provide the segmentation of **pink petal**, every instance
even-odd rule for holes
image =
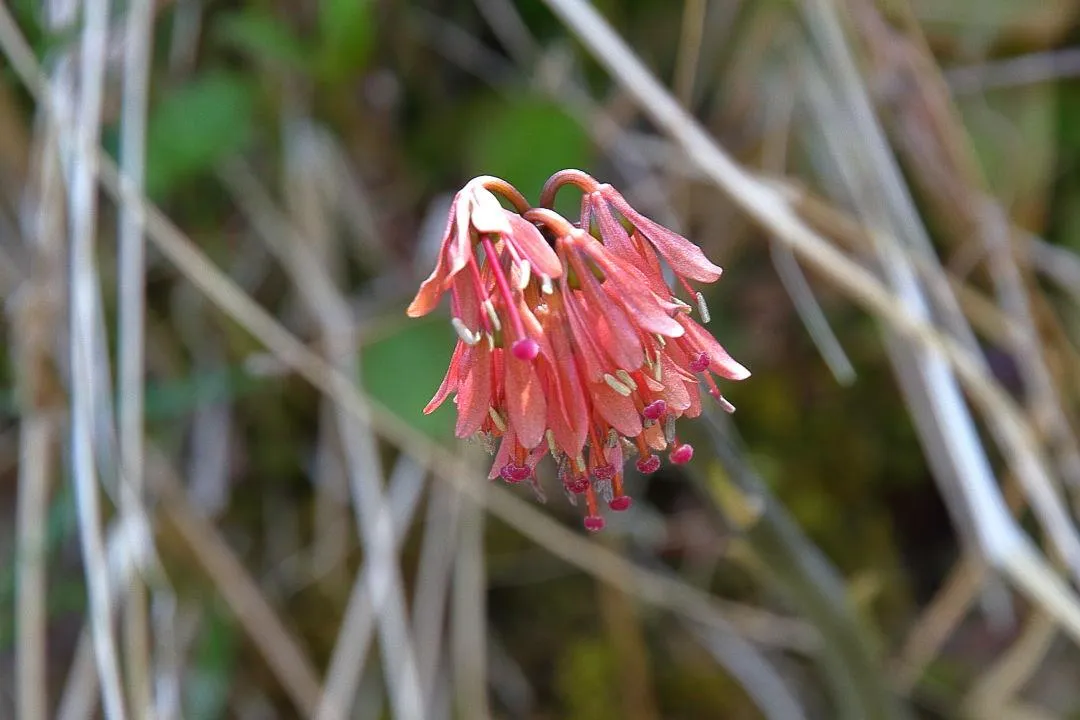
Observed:
[[[656,296],[649,288],[648,281],[636,267],[605,251],[600,243],[593,241],[583,243],[583,248],[602,270],[605,275],[605,289],[613,300],[623,305],[632,319],[645,331],[671,337],[677,337],[683,335],[683,328],[665,311],[665,302]],[[676,306],[666,303],[671,308]]]
[[[685,238],[642,215],[632,208],[622,195],[606,184],[602,189],[605,198],[637,228],[653,245],[678,275],[704,282],[715,282],[721,275],[722,269],[708,260],[700,248]]]
[[[553,358],[549,368],[555,393],[549,404],[549,424],[554,434],[558,447],[571,456],[576,456],[584,446],[588,430],[588,411],[585,401],[585,393],[567,336],[558,330],[550,334]]]
[[[469,224],[479,233],[506,236],[511,234],[511,226],[507,219],[508,214],[493,194],[484,187],[472,188]]]
[[[607,202],[599,192],[594,192],[589,195],[589,200],[592,211],[595,215],[599,226],[602,240],[605,247],[615,254],[628,261],[635,262],[639,254],[637,250],[632,243],[626,231],[619,221],[615,219]]]
[[[589,388],[594,407],[601,417],[619,432],[622,436],[633,437],[642,432],[642,422],[632,399],[617,392],[605,383],[594,383]]]
[[[576,251],[570,250],[569,257],[589,303],[589,310],[584,317],[592,316],[594,321],[591,325],[595,331],[599,346],[618,368],[634,370],[641,366],[644,358],[639,336],[633,325],[620,304],[612,303],[597,280]]]
[[[458,393],[458,417],[456,427],[456,435],[460,438],[469,437],[478,431],[489,416],[489,408],[491,404],[491,353],[485,341],[473,347],[471,367],[461,384]]]
[[[449,364],[446,374],[434,396],[422,412],[426,415],[434,412],[452,392],[456,391],[459,385],[462,365],[467,361],[467,356],[471,349],[460,340],[456,345]]]
[[[574,339],[576,343],[576,354],[582,361],[584,374],[590,382],[600,382],[605,371],[602,359],[601,350],[595,345],[591,328],[584,317],[580,307],[580,301],[574,291],[569,289],[564,275],[561,289],[562,297],[567,319]]]
[[[686,315],[680,314],[678,319],[686,331],[687,338],[696,346],[708,355],[710,361],[709,370],[721,377],[731,380],[742,380],[750,377],[750,372],[743,366],[732,358],[710,333]]]
[[[454,275],[465,267],[472,252],[470,216],[471,204],[469,197],[460,193],[455,198],[451,211],[451,215],[454,219],[454,231],[452,235],[448,231],[447,238],[444,242],[449,263],[449,275]]]
[[[684,381],[674,361],[666,354],[661,355],[662,374],[664,389],[660,394],[661,398],[665,400],[669,408],[677,412],[681,412],[687,409],[691,404],[691,398]]]
[[[513,428],[509,427],[503,435],[499,448],[495,456],[491,470],[487,479],[494,480],[500,476],[502,468],[512,460],[514,451],[517,444]]]
[[[515,213],[504,211],[507,216],[512,230],[510,237],[513,243],[518,250],[529,262],[532,266],[533,271],[546,275],[554,279],[560,277],[562,273],[562,265],[557,256],[537,228],[531,223],[525,220]]]
[[[510,423],[523,446],[528,449],[535,447],[543,439],[546,416],[546,404],[541,384],[537,375],[534,363],[520,360],[505,352],[501,352],[506,382],[505,386],[506,400]]]

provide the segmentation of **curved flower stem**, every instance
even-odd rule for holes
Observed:
[[[558,172],[551,176],[545,183],[540,196],[540,207],[549,209],[553,207],[555,197],[559,189],[564,185],[571,184],[576,186],[586,193],[590,193],[599,189],[600,184],[588,174],[576,169],[567,169]]]
[[[880,663],[864,628],[846,596],[841,578],[828,561],[803,533],[787,512],[769,493],[760,477],[744,458],[730,423],[714,410],[708,408],[703,414],[714,452],[730,481],[728,488],[709,483],[706,489],[729,521],[736,527],[775,581],[790,598],[794,605],[815,627],[822,636],[820,662],[825,680],[830,687],[836,718],[847,720],[894,720],[907,717],[906,711],[884,682]]]
[[[469,184],[478,184],[486,189],[503,197],[511,203],[519,214],[525,213],[531,206],[523,195],[512,185],[508,182],[498,177],[485,175],[474,178]]]
[[[560,237],[566,237],[572,235],[576,228],[567,220],[561,215],[552,210],[544,207],[530,209],[522,214],[523,218],[535,224],[544,226],[556,235]]]

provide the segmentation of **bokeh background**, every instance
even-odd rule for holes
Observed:
[[[377,0],[13,0],[0,5],[0,288],[5,302],[0,405],[0,718],[276,718],[1080,718],[1077,493],[1080,483],[1080,3],[1076,0]],[[545,465],[547,502],[487,482],[483,449],[452,438],[453,408],[420,414],[442,377],[455,337],[445,314],[408,321],[403,309],[433,263],[450,196],[475,174],[500,175],[534,201],[551,172],[576,166],[618,186],[645,213],[695,240],[726,273],[707,295],[713,332],[754,376],[724,389],[738,413],[682,423],[697,452],[688,468],[627,479],[636,506],[591,537]],[[597,10],[661,84],[643,83],[589,10]],[[693,146],[695,119],[716,146]]]

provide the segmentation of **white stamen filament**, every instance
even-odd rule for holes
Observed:
[[[505,421],[497,410],[493,407],[489,407],[489,415],[495,425],[501,432],[505,432],[507,428]]]
[[[545,275],[541,275],[541,284],[542,292],[546,295],[550,295],[554,293],[553,283],[551,277]]]
[[[558,457],[559,453],[556,444],[556,440],[553,432],[550,428],[547,429],[545,434],[550,453],[553,458]]]
[[[528,286],[531,278],[531,264],[527,261],[522,261],[518,267],[519,271],[518,284],[518,289],[523,290]]]

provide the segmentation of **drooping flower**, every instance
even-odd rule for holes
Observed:
[[[546,453],[555,459],[560,480],[571,499],[583,494],[587,507],[586,528],[595,532],[603,527],[598,501],[619,512],[632,506],[623,489],[624,452],[637,453],[636,468],[645,475],[660,467],[658,452],[668,449],[671,463],[686,463],[693,457],[693,447],[677,439],[676,419],[701,414],[701,383],[726,410],[733,411],[712,376],[738,381],[750,376],[691,315],[693,307],[677,297],[665,281],[661,259],[696,303],[703,323],[710,319],[703,298],[690,282],[714,282],[722,273],[693,243],[636,212],[616,189],[570,169],[551,177],[541,195],[542,205],[550,206],[560,186],[573,183],[584,191],[580,222],[574,225],[547,207],[529,208],[519,193],[505,182],[488,176],[471,181],[454,199],[435,270],[422,286],[407,313],[415,317],[432,311],[445,291],[451,293],[452,322],[459,336],[445,379],[424,412],[431,412],[453,393],[458,411],[457,436],[478,436],[496,455],[489,477],[516,483],[535,479],[535,467]],[[511,202],[516,211],[503,209],[493,192]]]

